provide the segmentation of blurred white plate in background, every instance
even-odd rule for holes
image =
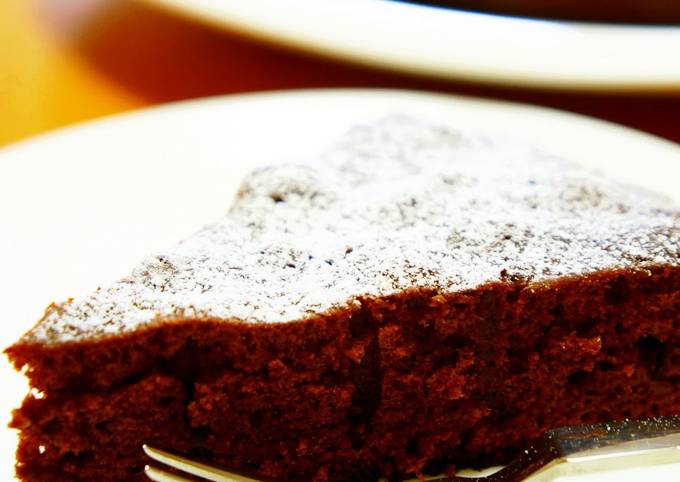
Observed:
[[[142,0],[196,19],[269,41],[312,52],[371,66],[442,78],[518,86],[600,91],[680,91],[680,27],[584,23],[535,20],[483,14],[380,0]]]
[[[313,157],[355,124],[372,122],[388,115],[405,114],[458,129],[480,131],[492,137],[514,138],[605,171],[624,181],[634,182],[673,196],[679,204],[680,146],[646,134],[582,116],[523,105],[434,94],[386,90],[319,90],[231,96],[179,103],[118,116],[58,131],[0,150],[0,345],[3,349],[33,325],[49,302],[81,294],[126,274],[133,264],[151,252],[176,242],[225,212],[246,171],[264,164]],[[12,408],[17,406],[27,390],[22,378],[3,359],[0,370],[0,480],[11,480],[15,440],[14,432],[5,428]],[[643,480],[638,472],[624,474],[587,481],[630,482]],[[647,470],[661,482],[662,478],[671,465]]]

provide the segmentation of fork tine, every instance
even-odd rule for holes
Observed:
[[[168,466],[179,470],[188,474],[194,475],[215,482],[260,482],[260,481],[229,472],[176,455],[144,444],[143,449],[147,456],[156,461]],[[178,479],[178,482],[182,482],[187,479]]]
[[[181,476],[169,473],[148,465],[144,469],[145,474],[151,481],[158,482],[193,482],[188,479]]]

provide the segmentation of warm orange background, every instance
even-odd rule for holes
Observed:
[[[398,87],[444,91],[536,103],[574,111],[609,119],[680,141],[680,96],[663,97],[622,95],[615,96],[535,92],[434,81],[351,66],[287,51],[194,23],[135,0],[0,0],[0,145],[60,126],[86,119],[173,100],[216,94],[307,87],[360,86]]]

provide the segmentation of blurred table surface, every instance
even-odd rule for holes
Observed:
[[[75,122],[170,101],[210,95],[296,88],[339,87],[384,87],[421,89],[532,103],[573,111],[628,125],[680,142],[680,96],[614,95],[532,91],[431,80],[361,67],[293,52],[199,24],[134,0],[0,0],[0,145]]]

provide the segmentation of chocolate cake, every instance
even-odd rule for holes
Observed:
[[[248,175],[229,214],[171,249],[151,255],[124,278],[85,297],[51,305],[36,326],[6,351],[14,365],[25,373],[33,387],[11,423],[20,433],[16,472],[24,481],[143,481],[143,442],[212,463],[282,480],[351,481],[367,482],[504,462],[548,428],[570,424],[680,413],[680,215],[663,196],[615,183],[568,161],[521,145],[464,134],[399,117],[354,129],[320,160],[261,168]]]
[[[542,0],[411,0],[412,3],[418,3],[445,6],[483,12],[496,13],[520,16],[589,21],[610,22],[639,23],[674,24],[680,23],[680,2],[673,0],[554,0],[547,1]]]

